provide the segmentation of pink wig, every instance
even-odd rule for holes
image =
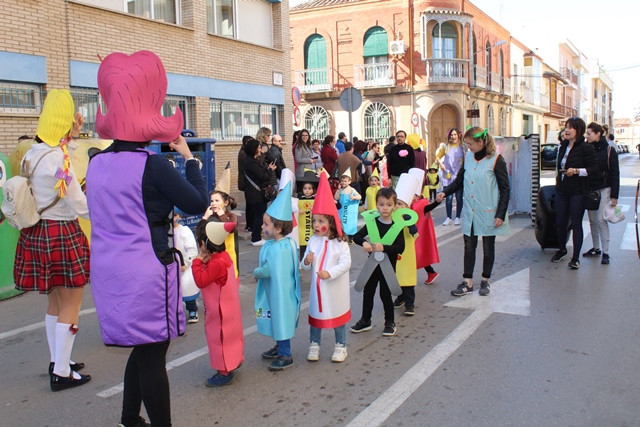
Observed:
[[[96,129],[101,138],[140,142],[155,140],[166,142],[175,140],[181,133],[184,121],[182,113],[178,108],[172,117],[163,117],[160,112],[167,92],[167,79],[164,67],[159,57],[153,52],[144,50],[128,55],[118,52],[113,53],[104,58],[98,70],[98,88],[106,107],[106,114],[103,115],[99,105],[96,117]]]

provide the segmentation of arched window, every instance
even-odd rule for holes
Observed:
[[[504,137],[505,136],[507,136],[507,112],[505,108],[501,106],[500,111],[500,135]]]
[[[367,30],[364,37],[363,55],[365,64],[382,64],[388,62],[388,39],[386,30],[378,25]],[[368,65],[370,66],[365,66],[365,75],[364,77],[366,81],[381,78],[387,78],[387,68],[383,66]]]
[[[475,127],[476,126],[480,127],[480,118],[478,117],[471,119],[471,125]],[[473,103],[472,101],[472,105],[471,109],[475,110],[479,110],[479,106],[477,102],[475,100]]]
[[[432,33],[432,38],[433,42],[432,46],[433,58],[456,58],[456,48],[458,35],[453,25],[447,22],[438,25],[434,26]]]
[[[305,85],[313,85],[326,84],[327,80],[326,59],[326,43],[324,37],[318,34],[313,34],[305,40],[304,48],[305,76]]]
[[[491,105],[487,107],[487,128],[488,132],[492,135],[495,135],[494,128],[495,130],[495,121],[493,108]]]
[[[374,102],[365,109],[364,116],[364,140],[372,139],[378,142],[382,142],[384,139],[389,137],[391,132],[390,125],[391,118],[389,109],[384,103]]]
[[[305,112],[305,128],[309,130],[311,139],[318,139],[322,141],[329,133],[329,117],[327,111],[323,107],[317,106],[312,106]]]

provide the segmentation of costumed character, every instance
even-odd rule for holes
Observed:
[[[313,234],[312,213],[316,189],[318,185],[318,176],[315,171],[309,170],[305,170],[304,176],[298,179],[302,186],[302,190],[299,194],[298,203],[298,225],[300,248],[300,256],[302,257],[306,248],[307,243]]]
[[[292,195],[291,190],[293,184],[289,181],[264,214],[262,229],[265,242],[260,251],[259,265],[254,271],[254,277],[258,280],[254,306],[258,333],[274,338],[276,346],[262,353],[264,359],[275,359],[269,366],[269,370],[278,371],[290,367],[293,363],[290,346],[290,340],[294,335],[298,322],[301,300],[298,247],[294,240],[287,236],[292,230]]]
[[[422,195],[425,198],[431,201],[435,200],[436,194],[440,183],[440,179],[438,173],[438,166],[436,162],[432,162],[434,163],[429,167],[427,175],[427,184]]]
[[[424,268],[427,273],[427,278],[424,284],[431,285],[439,275],[431,265],[439,263],[439,255],[434,224],[431,213],[432,210],[440,204],[437,202],[430,203],[429,198],[419,198],[422,189],[416,188],[416,197],[411,207],[418,215],[418,221],[416,225],[418,230],[418,236],[415,242],[416,254],[416,269]],[[424,175],[424,171],[416,168],[413,168],[409,170],[409,175],[415,175],[419,180]]]
[[[342,174],[340,178],[340,188],[335,194],[335,200],[339,202],[339,207],[338,209],[343,229],[348,236],[351,236],[356,233],[357,229],[359,201],[361,200],[361,195],[354,188],[350,186],[351,182],[351,170],[349,166]]]
[[[376,195],[379,189],[381,188],[380,183],[380,176],[376,167],[369,178],[369,185],[366,190],[365,195],[365,204],[367,210],[376,210]]]
[[[205,330],[211,367],[217,372],[204,383],[211,388],[230,384],[233,378],[233,371],[241,365],[244,359],[244,338],[242,324],[242,316],[239,292],[239,279],[235,272],[235,268],[228,252],[224,249],[227,238],[238,225],[231,222],[208,222],[200,221],[197,231],[198,235],[199,254],[193,262],[193,273],[195,282],[202,291],[205,313]]]
[[[5,219],[4,215],[0,210],[0,300],[23,293],[14,288],[14,283],[13,272],[17,243],[20,231],[10,225]],[[0,152],[0,206],[3,201],[2,189],[6,181],[14,175],[10,166],[10,160],[4,153]],[[33,140],[29,139],[29,149],[30,149]],[[20,164],[18,161],[18,170]]]
[[[180,280],[182,295],[182,299],[186,306],[186,310],[188,314],[188,323],[197,323],[199,319],[198,316],[198,307],[196,302],[200,292],[194,280],[192,272],[192,262],[198,253],[198,248],[195,237],[189,227],[184,226],[180,223],[181,215],[178,211],[174,211],[173,220],[173,239],[170,238],[169,243],[179,251],[182,257]]]
[[[332,195],[327,176],[323,174],[320,178],[317,195],[313,208],[313,224],[314,234],[309,241],[300,268],[312,270],[309,308],[310,340],[310,346],[307,359],[311,361],[318,361],[321,338],[321,329],[334,328],[335,334],[335,348],[332,357],[333,362],[342,362],[347,358],[346,339],[346,329],[345,324],[351,319],[349,288],[349,270],[351,266],[351,256],[347,238],[342,231],[340,219]]]
[[[109,55],[101,62],[97,75],[98,89],[107,109],[104,115],[99,105],[96,117],[96,129],[101,138],[114,139],[113,144],[91,158],[87,174],[87,196],[92,223],[91,258],[91,285],[102,336],[105,345],[132,347],[124,377],[122,425],[135,425],[144,422],[139,413],[143,401],[152,425],[171,425],[169,384],[166,369],[166,354],[171,340],[185,333],[186,327],[179,282],[180,264],[175,248],[169,248],[168,235],[171,231],[171,213],[174,206],[187,214],[201,215],[208,206],[207,189],[198,164],[181,134],[184,117],[178,108],[172,117],[163,117],[160,112],[166,96],[167,80],[165,69],[159,57],[150,51],[140,51],[129,55],[117,52]],[[165,158],[143,148],[153,140],[169,142],[169,147],[184,157],[186,180]]]

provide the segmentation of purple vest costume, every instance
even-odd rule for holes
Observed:
[[[153,249],[148,220],[143,203],[142,182],[148,156],[153,154],[140,149],[139,151],[102,153],[92,158],[87,173],[87,182],[91,183],[87,198],[92,226],[91,239],[90,282],[104,344],[127,347],[168,341],[184,334],[186,325],[182,304],[179,276],[180,265],[177,261],[165,266],[159,259]]]

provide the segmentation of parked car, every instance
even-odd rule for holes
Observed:
[[[541,169],[548,169],[555,170],[556,166],[557,158],[558,154],[559,144],[555,143],[550,143],[548,144],[542,144],[541,147],[540,160],[541,158]]]

